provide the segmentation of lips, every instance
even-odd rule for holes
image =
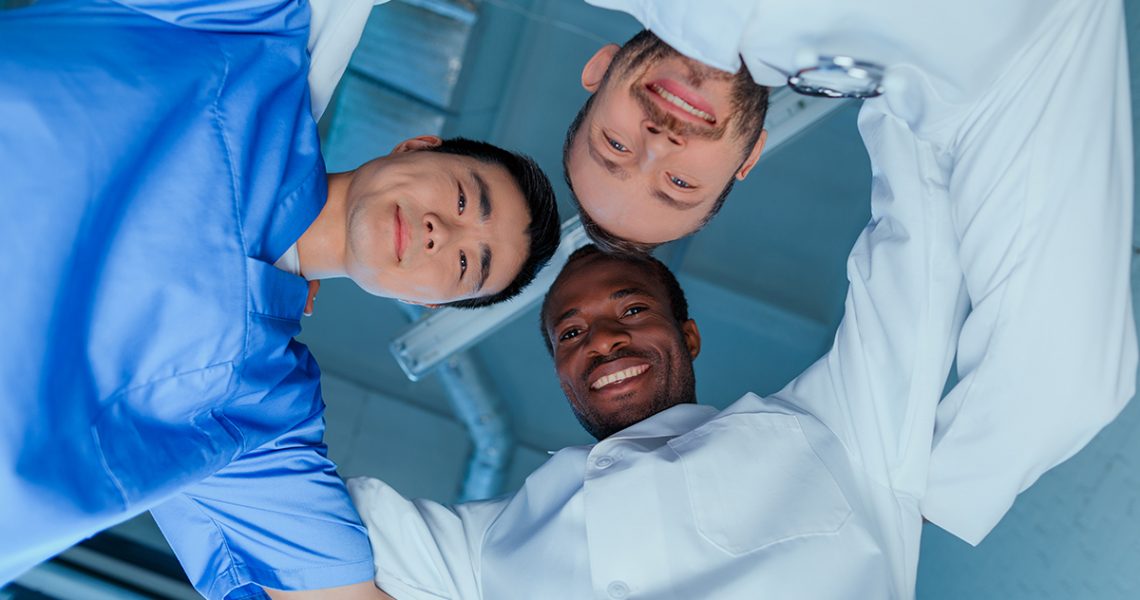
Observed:
[[[618,384],[628,380],[639,376],[649,369],[649,365],[644,364],[628,368],[618,372],[605,376],[594,381],[591,385],[591,389],[598,390],[606,387],[610,385]]]
[[[401,212],[399,206],[397,206],[394,215],[394,249],[396,258],[398,262],[402,261],[404,252],[409,242],[410,233],[407,228],[405,223],[401,217]]]
[[[640,377],[650,369],[650,365],[643,359],[635,357],[627,357],[604,363],[595,369],[589,376],[589,387],[592,392],[615,389]]]
[[[712,107],[700,96],[683,86],[669,79],[661,79],[649,83],[645,86],[651,98],[665,109],[687,120],[699,122],[708,125],[716,124],[716,118]]]

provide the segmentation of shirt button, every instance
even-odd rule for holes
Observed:
[[[609,467],[614,463],[614,459],[612,457],[603,455],[595,460],[595,466],[600,469],[605,469]]]
[[[621,581],[614,581],[609,584],[607,588],[607,593],[611,598],[620,599],[626,598],[629,594],[629,588],[627,584]]]

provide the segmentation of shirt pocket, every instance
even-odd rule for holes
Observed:
[[[668,445],[678,454],[683,470],[695,526],[700,535],[718,548],[733,555],[748,553],[775,544],[802,537],[833,534],[841,528],[851,514],[851,508],[835,480],[810,446],[795,416],[775,413],[733,414],[714,420],[688,434],[671,440]]]
[[[124,391],[112,399],[92,425],[92,432],[108,475],[113,479],[128,508],[140,503],[149,504],[209,475],[229,462],[240,448],[241,435],[238,429],[224,417],[221,410],[233,373],[232,363],[225,363],[156,381]]]

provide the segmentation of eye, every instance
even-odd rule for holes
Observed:
[[[620,153],[625,153],[629,151],[627,147],[613,139],[608,136],[605,136],[605,141],[609,144],[611,148]]]
[[[644,306],[632,306],[625,310],[622,316],[632,316],[640,313],[648,309]]]
[[[467,258],[464,251],[459,251],[459,257],[460,279],[462,279],[467,269]]]
[[[683,189],[691,189],[695,187],[686,181],[675,176],[670,175],[669,178],[672,183],[677,187]]]
[[[559,341],[567,341],[576,337],[582,332],[576,328],[571,328],[564,332],[558,337]]]
[[[458,202],[458,212],[461,216],[463,214],[465,209],[467,200],[464,192],[461,186],[459,189]]]

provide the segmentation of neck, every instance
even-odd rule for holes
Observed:
[[[328,196],[325,204],[317,218],[302,235],[297,244],[303,277],[312,280],[347,276],[345,257],[346,240],[345,238],[347,213],[346,208],[347,193],[353,172],[328,174]]]

